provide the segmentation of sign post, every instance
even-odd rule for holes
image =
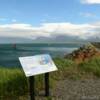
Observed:
[[[35,81],[34,77],[35,75],[44,74],[45,72],[45,96],[49,96],[50,95],[49,86],[49,72],[56,71],[57,69],[57,68],[53,61],[52,60],[52,59],[49,54],[44,54],[40,55],[26,57],[19,57],[20,62],[25,73],[26,77],[29,77],[30,93],[31,100],[35,100]]]
[[[29,79],[29,83],[30,95],[30,100],[35,100],[35,78],[34,80],[35,77],[34,76],[30,76]]]
[[[50,96],[49,85],[49,73],[45,73],[45,96]]]

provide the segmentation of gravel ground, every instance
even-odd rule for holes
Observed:
[[[53,95],[57,97],[55,98],[59,98],[54,100],[100,100],[100,79],[91,79],[77,80],[71,80],[65,79],[67,80],[61,81],[59,82],[56,87],[54,91],[53,89],[54,93]]]

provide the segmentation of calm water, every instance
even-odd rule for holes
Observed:
[[[62,57],[66,54],[69,53],[78,48],[82,45],[80,44],[16,44],[16,48],[14,48],[14,45],[10,44],[0,44],[0,66],[10,67],[15,66],[20,66],[20,64],[18,58],[18,57],[25,56],[31,56],[37,54],[41,54],[48,53],[53,57]]]

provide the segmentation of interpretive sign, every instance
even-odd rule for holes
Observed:
[[[48,54],[41,54],[43,55],[39,55],[24,57],[19,57],[19,59],[25,73],[25,74],[27,77],[36,75],[49,72],[54,71],[58,70],[57,69],[57,68],[52,59],[50,55]]]

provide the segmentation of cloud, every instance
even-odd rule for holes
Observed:
[[[0,37],[20,37],[32,39],[35,39],[42,36],[43,37],[50,37],[64,35],[70,37],[79,37],[81,39],[86,39],[84,40],[94,37],[99,37],[100,39],[100,22],[93,23],[89,24],[88,23],[82,24],[75,24],[67,22],[63,23],[44,23],[37,27],[35,27],[29,24],[21,24],[23,23],[16,24],[8,24],[0,25]]]
[[[100,0],[81,0],[82,3],[89,4],[100,4]]]
[[[0,17],[0,21],[6,21],[14,23],[18,22],[17,21],[16,19],[13,19],[5,17]]]
[[[85,13],[80,13],[81,16],[89,18],[97,18],[97,17],[94,13],[84,12]]]

